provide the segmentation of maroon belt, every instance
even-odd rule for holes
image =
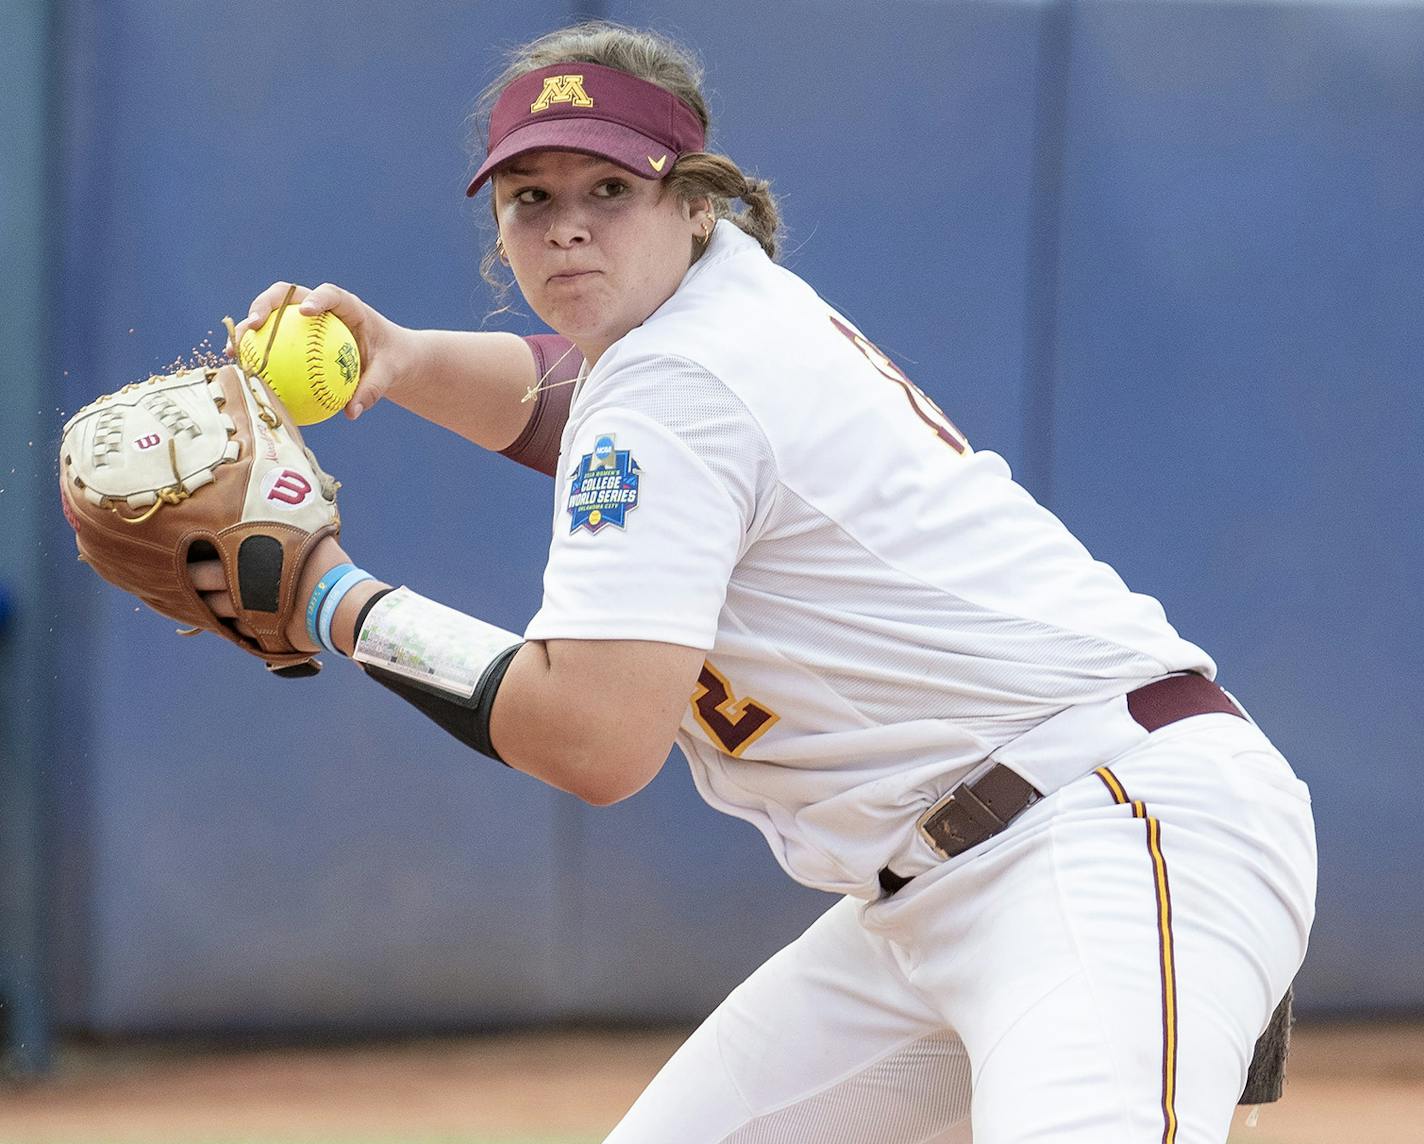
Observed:
[[[941,798],[921,820],[919,828],[929,844],[945,859],[957,856],[1002,831],[1015,818],[1044,795],[1005,764],[997,764],[971,782],[961,783]],[[1219,685],[1194,672],[1169,677],[1129,692],[1126,697],[1129,715],[1149,733],[1191,716],[1219,712],[1243,718],[1242,712]],[[879,872],[879,883],[888,896],[913,880],[885,868]]]

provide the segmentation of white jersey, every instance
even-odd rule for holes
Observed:
[[[555,518],[542,607],[526,630],[527,639],[640,639],[705,648],[708,660],[677,739],[709,804],[758,825],[790,876],[812,887],[867,897],[916,815],[995,749],[1067,707],[1104,700],[1175,671],[1216,672],[1208,655],[1176,634],[1156,600],[1133,592],[1013,480],[1001,456],[971,449],[940,411],[841,315],[734,226],[723,221],[672,297],[644,323],[609,348],[579,385],[564,432],[555,487]],[[599,680],[590,678],[581,702],[598,703]]]

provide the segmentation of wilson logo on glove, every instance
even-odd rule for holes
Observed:
[[[313,486],[306,478],[290,469],[269,472],[262,482],[262,491],[266,500],[276,503],[279,508],[290,509],[302,506],[313,491]]]

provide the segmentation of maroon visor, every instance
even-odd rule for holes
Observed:
[[[541,68],[512,80],[501,94],[491,114],[487,156],[466,190],[472,197],[500,165],[527,152],[547,149],[585,153],[606,159],[643,178],[662,179],[683,153],[703,150],[706,135],[695,111],[668,90],[625,72],[596,64],[569,62]]]

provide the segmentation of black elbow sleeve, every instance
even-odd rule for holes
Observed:
[[[514,645],[489,664],[469,699],[453,695],[379,667],[367,665],[366,672],[379,683],[405,700],[463,743],[484,755],[503,763],[491,742],[489,726],[495,696],[509,666],[521,645]]]

